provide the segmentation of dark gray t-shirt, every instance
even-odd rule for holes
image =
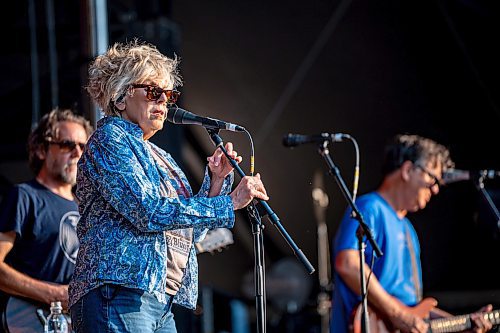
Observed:
[[[77,205],[74,201],[68,200],[55,194],[35,180],[14,186],[0,204],[0,232],[15,231],[17,235],[14,247],[7,256],[5,261],[17,270],[37,279],[63,284],[68,284],[74,269],[79,243],[76,233],[76,225],[80,217]]]

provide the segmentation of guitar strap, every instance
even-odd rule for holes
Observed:
[[[410,253],[412,268],[412,278],[417,298],[417,302],[422,300],[422,289],[418,273],[418,270],[416,256],[413,244],[408,225],[405,225],[406,237],[407,242],[409,251]]]

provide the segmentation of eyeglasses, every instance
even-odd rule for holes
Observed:
[[[416,163],[414,165],[428,175],[432,180],[432,182],[428,184],[428,188],[431,188],[437,185],[439,186],[444,185],[444,182],[436,176],[426,168],[420,164]]]
[[[58,145],[62,153],[67,153],[71,152],[78,146],[82,152],[85,146],[85,143],[78,143],[74,141],[69,140],[55,141],[51,141],[50,139],[46,141],[50,144],[53,144]]]
[[[175,90],[168,90],[154,85],[146,84],[132,84],[132,87],[137,88],[144,88],[146,92],[146,97],[148,100],[157,102],[161,97],[164,92],[166,96],[168,105],[169,104],[175,104],[179,97],[181,93],[179,91]]]

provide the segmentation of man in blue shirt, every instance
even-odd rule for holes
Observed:
[[[438,194],[442,173],[453,166],[448,149],[432,140],[415,135],[397,135],[387,148],[383,170],[383,180],[377,190],[361,196],[355,203],[384,255],[380,258],[373,258],[374,254],[370,242],[366,241],[364,270],[368,284],[368,302],[373,311],[383,318],[388,331],[417,332],[428,332],[429,326],[422,315],[411,311],[409,307],[417,305],[422,299],[422,285],[419,242],[414,228],[406,216],[408,212],[415,212],[426,207],[432,196]],[[358,308],[361,301],[360,272],[360,259],[358,241],[356,234],[359,224],[351,215],[351,209],[347,209],[334,239],[334,251],[335,285],[332,303],[331,333],[360,332],[360,318],[354,319],[353,312]],[[477,313],[472,315],[475,332],[485,332],[493,326]],[[449,316],[445,312],[433,307],[438,304],[430,298],[431,317]],[[490,304],[480,311],[491,311]],[[372,269],[368,266],[373,262]]]

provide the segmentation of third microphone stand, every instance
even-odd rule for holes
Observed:
[[[363,241],[364,237],[370,242],[378,258],[382,256],[382,252],[374,239],[370,229],[365,222],[363,218],[351,196],[338,168],[334,163],[329,153],[328,145],[329,141],[326,140],[319,144],[318,150],[320,154],[325,160],[329,168],[329,173],[333,175],[345,198],[347,200],[353,211],[352,216],[354,218],[360,223],[356,233],[358,240],[358,244],[360,259],[360,275],[361,287],[362,309],[361,331],[366,333],[370,332],[367,309],[368,309],[367,302],[367,287],[364,267],[365,265],[365,251],[366,245]]]
[[[267,215],[269,219],[279,231],[293,250],[295,255],[305,266],[309,274],[312,274],[315,270],[303,253],[297,246],[283,227],[278,217],[271,209],[265,201],[259,199],[255,206],[252,202],[247,208],[252,224],[252,230],[254,238],[255,280],[257,327],[257,333],[266,333],[265,283],[264,248],[262,231],[263,227],[261,220],[260,215]],[[224,146],[222,139],[218,134],[220,130],[205,127],[207,131],[216,147],[220,148],[238,174],[243,178],[245,174],[236,161],[231,158]]]

